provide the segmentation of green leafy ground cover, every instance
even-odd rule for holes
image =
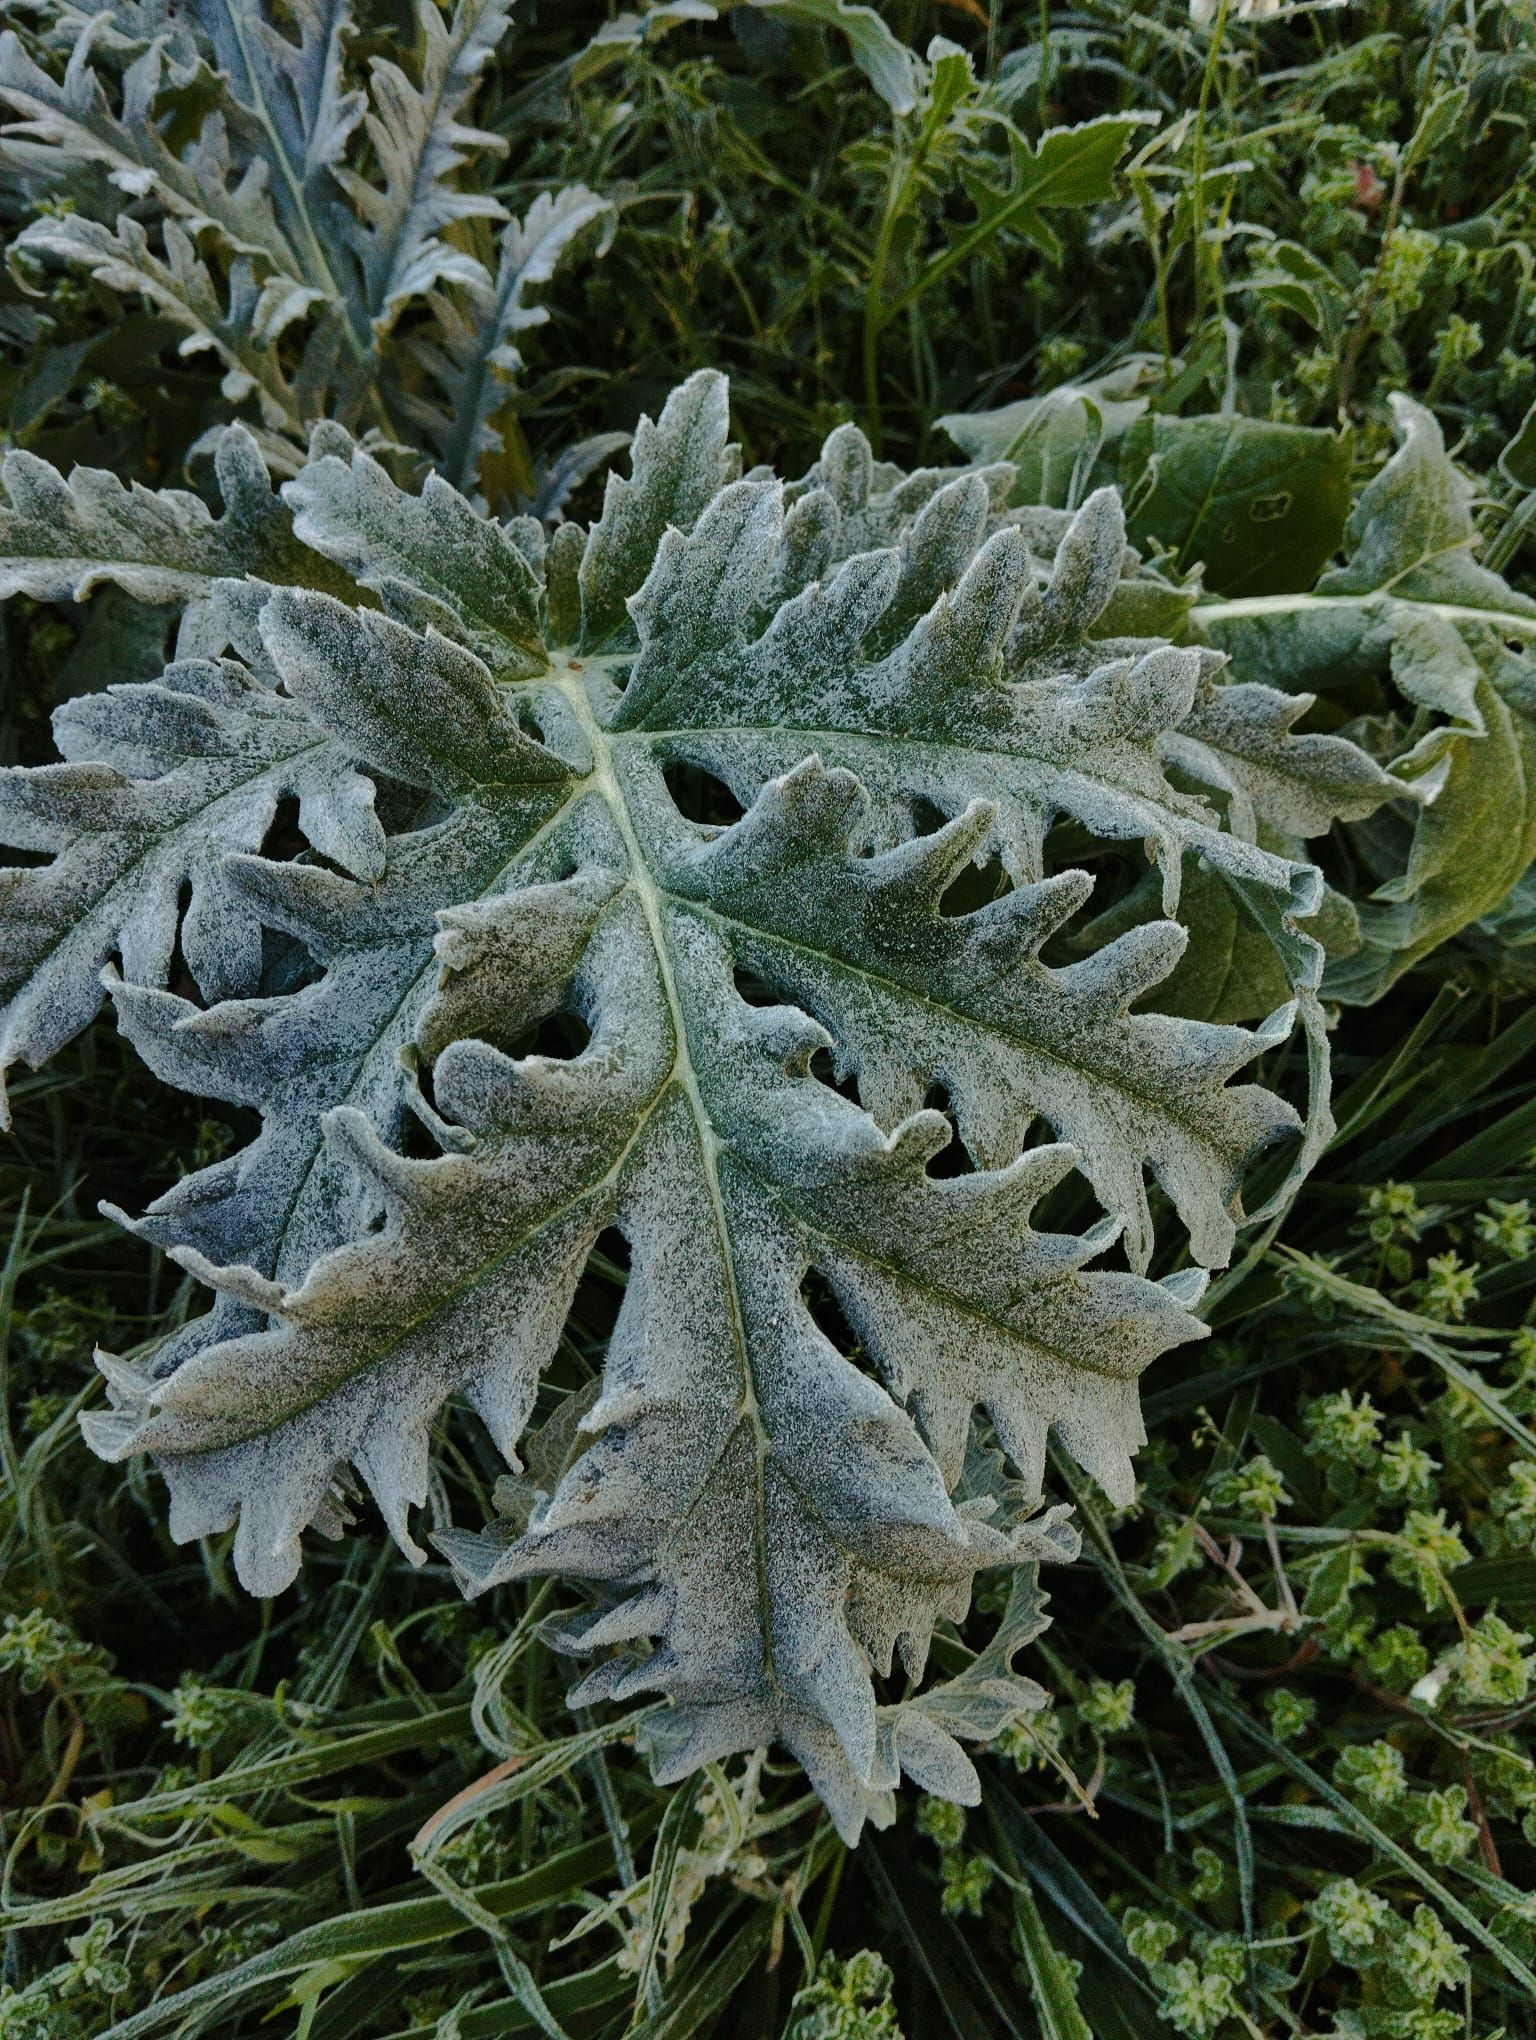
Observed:
[[[279,475],[319,413],[422,447],[493,510],[590,515],[594,469],[667,391],[701,365],[729,375],[747,464],[804,470],[847,418],[905,467],[1008,457],[1017,501],[1060,509],[1119,485],[1143,561],[1127,587],[1149,624],[1232,652],[1271,684],[1318,696],[1303,729],[1349,731],[1436,799],[1295,831],[1334,889],[1328,998],[1338,1133],[1277,1226],[1244,1236],[1207,1296],[1205,1343],[1165,1358],[1144,1383],[1149,1441],[1132,1507],[1118,1511],[1063,1456],[1049,1490],[1073,1503],[1084,1535],[1075,1564],[1025,1578],[1055,1619],[1020,1658],[1053,1697],[981,1759],[972,1810],[912,1796],[852,1854],[778,1754],[665,1791],[632,1748],[638,1710],[563,1702],[569,1674],[542,1635],[549,1585],[503,1587],[473,1604],[439,1562],[414,1571],[378,1537],[317,1546],[294,1588],[253,1602],[234,1581],[227,1538],[171,1543],[158,1477],[85,1451],[94,1340],[121,1352],[197,1315],[202,1302],[169,1264],[98,1216],[99,1201],[141,1209],[250,1135],[239,1113],[148,1088],[109,1020],[10,1089],[0,1685],[7,1785],[0,2035],[1520,2035],[1536,2004],[1536,697],[1524,649],[1533,633],[1532,120],[1536,79],[1529,8],[1360,6],[1198,28],[1176,9],[530,8],[487,28],[473,122],[496,141],[443,165],[456,203],[342,273],[344,237],[311,245],[238,216],[233,181],[176,204],[171,171],[218,96],[171,16],[126,5],[92,33],[109,94],[169,21],[156,126],[105,160],[88,119],[65,132],[38,112],[87,18],[65,6],[14,11],[9,113],[46,131],[12,137],[4,184],[11,281],[0,304],[0,397],[11,445],[160,486],[213,483],[201,435],[246,419]],[[48,757],[57,700],[160,671],[166,628],[155,612],[108,591],[5,611],[7,762]],[[440,1427],[431,1514],[479,1523],[502,1470],[475,1425],[454,1410]],[[623,1272],[596,1266],[579,1292],[551,1395],[578,1387],[601,1357]],[[1275,1003],[1231,930],[1231,968],[1178,986],[1179,1011],[1251,1020]],[[386,8],[364,10],[351,56],[391,55],[423,86],[438,43]],[[997,1625],[1007,1582],[987,1588],[940,1667],[959,1671]],[[1273,1082],[1296,1081],[1297,1048],[1271,1056]]]

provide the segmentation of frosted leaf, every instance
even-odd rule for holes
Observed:
[[[515,673],[544,665],[540,578],[503,526],[478,514],[442,477],[430,476],[419,497],[403,493],[370,455],[353,449],[347,459],[331,453],[314,459],[283,492],[295,515],[294,534],[345,567],[407,622],[435,626],[476,652],[498,673]]]
[[[579,1698],[657,1691],[672,1704],[648,1731],[659,1777],[777,1738],[800,1757],[846,1835],[889,1815],[898,1776],[966,1798],[975,1784],[961,1741],[983,1739],[1033,1700],[1010,1664],[1026,1623],[951,1685],[886,1707],[874,1684],[897,1664],[919,1679],[936,1623],[965,1615],[977,1570],[1059,1556],[1070,1541],[1056,1514],[1034,1517],[1052,1432],[1119,1503],[1132,1496],[1139,1374],[1165,1349],[1195,1335],[1203,1266],[1148,1281],[1156,1178],[1199,1265],[1230,1255],[1249,1160],[1299,1121],[1247,1068],[1314,995],[1316,872],[1243,836],[1234,788],[1290,739],[1281,706],[1251,691],[1223,717],[1212,654],[1096,633],[1128,569],[1118,502],[1106,492],[1047,528],[1051,560],[1037,565],[1002,474],[887,473],[847,427],[795,489],[737,470],[722,379],[702,373],[636,430],[631,476],[611,479],[594,529],[489,523],[440,477],[416,498],[330,427],[284,494],[328,587],[247,578],[220,612],[240,658],[199,667],[247,704],[221,740],[275,788],[274,730],[305,744],[298,862],[260,857],[255,822],[206,829],[227,935],[245,927],[300,941],[320,975],[298,988],[213,969],[205,1011],[163,985],[177,889],[160,880],[157,947],[119,941],[119,1021],[162,1078],[260,1113],[255,1143],[179,1184],[134,1224],[216,1292],[215,1308],[135,1366],[106,1359],[112,1407],[86,1420],[98,1451],[153,1454],[170,1483],[176,1536],[235,1528],[236,1570],[259,1593],[293,1579],[305,1528],[340,1529],[350,1467],[416,1558],[434,1421],[449,1396],[465,1398],[511,1464],[596,1240],[617,1226],[633,1266],[599,1385],[518,1522],[443,1540],[468,1585],[546,1571],[583,1584],[567,1645],[593,1660]],[[1257,1030],[1145,1011],[1190,943],[1178,917],[1185,867],[1217,874],[1277,956],[1287,998]],[[1147,848],[1162,912],[1072,962],[1058,948],[1094,893],[1094,876],[1050,851],[1064,828],[1071,843]],[[65,724],[74,771],[157,771],[150,700],[189,701],[187,666]],[[1038,1224],[1038,1205],[1076,1168],[1106,1212],[1081,1236]],[[695,821],[674,796],[675,768],[715,775],[741,804],[736,821]],[[523,1052],[528,1031],[565,1012],[589,1030],[576,1054]],[[1221,799],[1201,795],[1193,748],[1221,743]],[[1362,769],[1344,745],[1326,755],[1344,802]],[[16,777],[21,802],[46,800],[49,771]],[[1123,1234],[1130,1269],[1098,1265]]]
[[[15,239],[15,251],[22,256],[48,256],[77,267],[113,291],[135,293],[184,335],[177,350],[183,355],[212,351],[225,366],[221,392],[232,405],[254,396],[264,425],[279,430],[297,409],[295,396],[279,364],[275,343],[286,328],[322,300],[318,290],[281,275],[259,283],[250,259],[240,255],[232,263],[226,292],[222,292],[190,233],[173,218],[164,222],[165,259],[153,253],[143,226],[125,215],[112,230],[100,222],[67,215],[34,222]]]
[[[510,0],[459,0],[449,12],[426,0],[405,11],[383,48],[358,32],[348,0],[169,0],[142,22],[121,11],[52,10],[38,43],[0,34],[0,158],[34,190],[70,198],[17,237],[12,253],[23,266],[65,264],[118,291],[138,294],[182,332],[182,351],[212,350],[223,360],[225,399],[258,407],[261,430],[289,473],[316,418],[337,417],[395,442],[412,426],[452,480],[473,490],[485,462],[492,496],[521,487],[500,460],[499,413],[520,363],[516,337],[548,316],[535,299],[587,224],[608,211],[608,201],[580,186],[544,192],[515,220],[492,191],[506,136],[470,124],[471,105],[512,22]],[[496,259],[484,263],[463,230],[467,221],[503,222]],[[33,48],[65,60],[60,79],[34,60]]]
[[[139,201],[152,195],[161,214],[178,219],[192,235],[212,226],[235,252],[260,258],[275,273],[302,280],[305,266],[287,227],[274,209],[273,180],[251,173],[231,152],[228,122],[220,111],[204,112],[187,146],[171,148],[156,113],[168,83],[184,85],[195,72],[190,65],[183,75],[159,35],[112,80],[98,63],[108,17],[97,14],[73,40],[64,77],[57,81],[31,59],[20,38],[8,29],[0,38],[0,105],[9,116],[3,134],[3,154],[10,164],[38,180],[60,179],[89,165],[101,169],[115,190]]]
[[[433,295],[438,332],[428,344],[412,347],[436,390],[413,406],[413,415],[437,451],[443,474],[458,487],[467,487],[486,456],[503,452],[503,437],[494,420],[523,361],[516,336],[548,321],[548,309],[529,300],[529,294],[551,279],[565,253],[590,224],[612,216],[608,201],[579,185],[540,194],[521,217],[510,220],[501,231],[494,277],[485,272]]]
[[[316,849],[364,879],[384,869],[384,836],[374,810],[374,788],[310,718],[233,662],[188,662],[171,667],[158,684],[117,687],[66,702],[53,717],[63,765],[0,773],[0,843],[52,857],[39,867],[0,869],[0,897],[7,933],[0,983],[0,1075],[18,1059],[37,1066],[90,1020],[101,1002],[100,972],[113,953],[137,984],[165,985],[178,938],[190,973],[207,998],[219,999],[255,989],[261,966],[261,919],[230,883],[223,853],[258,850],[285,796],[297,801],[301,826]]]
[[[385,334],[407,302],[447,280],[479,281],[482,265],[443,239],[442,229],[464,219],[505,217],[501,204],[487,193],[466,190],[452,176],[475,148],[501,149],[499,138],[469,125],[462,119],[484,69],[507,30],[511,10],[506,0],[460,0],[447,21],[438,7],[425,0],[416,10],[420,74],[414,78],[385,55],[372,56],[366,109],[361,121],[374,155],[373,174],[367,177],[338,161],[330,172],[356,213],[338,215],[338,226],[359,273],[361,294],[375,337]]]
[[[35,455],[17,449],[0,463],[0,596],[24,593],[39,599],[86,599],[100,584],[113,583],[144,604],[189,604],[213,598],[221,581],[247,579],[347,590],[348,578],[294,538],[291,515],[273,491],[270,477],[252,434],[235,425],[224,430],[214,444],[214,465],[224,507],[215,516],[201,498],[183,490],[126,486],[111,471],[77,467],[67,479]]]

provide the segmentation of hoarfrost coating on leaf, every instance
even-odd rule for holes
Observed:
[[[985,1738],[1034,1691],[1008,1669],[1014,1642],[938,1693],[881,1706],[874,1679],[922,1672],[935,1623],[966,1613],[976,1572],[1070,1549],[1058,1510],[1034,1519],[1051,1432],[1119,1504],[1131,1499],[1141,1371],[1201,1328],[1191,1307],[1232,1248],[1251,1158],[1301,1125],[1294,1109],[1244,1073],[1305,1014],[1313,1027],[1312,1139],[1327,1126],[1315,1012],[1317,872],[1242,832],[1245,786],[1355,805],[1392,789],[1347,743],[1293,734],[1291,705],[1252,686],[1222,692],[1216,653],[1097,633],[1133,565],[1113,491],[1050,525],[1007,511],[1007,468],[899,474],[845,426],[799,484],[739,472],[722,378],[700,372],[639,430],[593,528],[487,521],[439,475],[414,497],[334,425],[317,428],[303,471],[274,493],[245,434],[221,445],[225,511],[12,466],[0,541],[10,585],[47,597],[107,582],[182,610],[177,661],[162,679],[65,704],[56,720],[65,762],[0,780],[4,839],[53,860],[5,872],[4,1062],[38,1062],[91,1017],[104,979],[123,1031],[167,1083],[254,1108],[263,1126],[248,1148],[184,1179],[130,1224],[215,1292],[215,1306],[135,1364],[103,1357],[112,1407],[84,1420],[104,1456],[154,1455],[181,1540],[236,1527],[238,1575],[264,1595],[293,1580],[306,1527],[338,1535],[356,1476],[414,1559],[434,1421],[450,1396],[474,1408],[511,1466],[594,1242],[618,1227],[633,1264],[599,1387],[519,1523],[438,1537],[468,1587],[555,1572],[586,1596],[564,1644],[594,1661],[578,1697],[665,1696],[646,1728],[659,1777],[777,1738],[802,1761],[846,1835],[889,1815],[898,1774],[965,1799],[976,1781],[956,1737]],[[1142,1011],[1187,949],[1178,909],[1186,871],[1221,887],[1280,961],[1288,996],[1257,1029]],[[1162,912],[1065,961],[1050,947],[1090,901],[1088,871],[1050,868],[1061,832],[1149,857]],[[1075,1168],[1106,1214],[1080,1236],[1036,1228],[1036,1208]],[[712,775],[741,805],[734,823],[692,821],[669,790],[677,767]],[[1181,1222],[1192,1266],[1152,1282],[1152,1177]],[[588,1030],[577,1054],[521,1053],[530,1029],[567,1012]],[[285,863],[260,851],[285,798],[311,849]],[[170,986],[177,945],[202,1002]],[[970,1173],[932,1167],[960,1142]]]

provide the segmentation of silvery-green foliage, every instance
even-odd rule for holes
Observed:
[[[458,485],[474,489],[482,457],[502,447],[494,417],[521,362],[516,337],[548,315],[530,300],[581,233],[609,211],[607,202],[579,185],[539,196],[519,219],[468,172],[505,154],[505,139],[470,125],[468,114],[487,67],[512,25],[508,0],[460,0],[449,15],[427,0],[416,9],[414,47],[358,65],[350,54],[356,28],[347,0],[301,0],[274,17],[239,0],[173,0],[164,8],[119,7],[90,17],[68,4],[44,10],[43,35],[29,44],[13,29],[0,38],[0,158],[41,188],[67,191],[81,210],[37,220],[14,239],[9,258],[25,280],[44,262],[77,267],[116,291],[139,295],[183,333],[182,352],[212,351],[225,366],[224,396],[245,403],[284,460],[297,464],[308,425],[325,415],[399,436],[408,424]],[[496,235],[490,266],[449,230],[464,221],[486,221]],[[395,332],[407,308],[425,312],[402,343]]]
[[[237,600],[240,582],[293,583],[346,593],[350,578],[294,538],[292,515],[274,492],[270,474],[250,433],[233,426],[218,435],[213,465],[222,507],[216,515],[191,491],[128,486],[109,471],[81,468],[64,478],[49,463],[23,450],[8,452],[0,465],[0,599],[23,593],[41,600],[85,600],[104,584],[116,585],[141,604],[164,609],[174,604],[192,617]]]
[[[114,688],[59,711],[64,764],[5,776],[0,827],[53,862],[9,872],[4,1060],[38,1061],[90,1016],[103,960],[120,1027],[163,1080],[259,1112],[259,1137],[127,1221],[215,1291],[215,1307],[138,1363],[104,1359],[113,1407],[87,1419],[102,1454],[155,1456],[180,1539],[236,1527],[236,1570],[261,1594],[293,1579],[306,1526],[338,1534],[359,1478],[413,1557],[434,1421],[450,1396],[470,1404],[511,1464],[595,1240],[617,1226],[633,1265],[601,1379],[560,1464],[500,1529],[440,1539],[469,1587],[545,1572],[585,1584],[566,1647],[594,1660],[579,1696],[664,1695],[646,1730],[659,1777],[777,1738],[797,1753],[846,1834],[888,1816],[898,1774],[964,1799],[976,1784],[957,1738],[989,1736],[1031,1693],[998,1655],[937,1694],[878,1705],[874,1675],[921,1675],[935,1623],[966,1613],[976,1572],[1065,1549],[1058,1513],[1034,1518],[1050,1432],[1122,1504],[1132,1496],[1140,1372],[1190,1336],[1205,1270],[1230,1256],[1249,1162],[1300,1120],[1245,1070],[1316,1006],[1318,874],[1234,826],[1270,781],[1361,787],[1374,769],[1344,742],[1292,736],[1283,698],[1221,684],[1217,655],[1103,631],[1135,566],[1112,491],[1068,517],[1009,513],[1007,470],[896,472],[844,426],[797,485],[739,471],[720,376],[698,373],[641,426],[592,528],[485,519],[440,476],[413,496],[336,426],[318,428],[302,470],[275,495],[238,428],[220,443],[224,514],[13,456],[0,550],[12,588],[77,596],[103,580],[182,608],[177,660],[157,685]],[[1255,1031],[1145,1011],[1185,952],[1184,877],[1211,874],[1280,958],[1287,1000]],[[1095,881],[1047,850],[1060,829],[1152,858],[1164,913],[1063,964],[1047,948],[1083,913]],[[1038,1204],[1076,1168],[1106,1215],[1079,1237],[1036,1227]],[[714,775],[744,810],[732,824],[692,821],[668,789],[677,766]],[[1151,1174],[1178,1220],[1192,1266],[1152,1282]],[[278,862],[258,848],[285,795],[314,853]],[[590,1031],[577,1054],[527,1053],[530,1031],[566,1012]],[[1001,869],[988,895],[956,900],[973,867]],[[199,1003],[168,982],[176,936]],[[1327,1124],[1321,1060],[1314,1054],[1313,1139]],[[971,1172],[933,1168],[959,1142]],[[1123,1237],[1128,1269],[1095,1265]]]

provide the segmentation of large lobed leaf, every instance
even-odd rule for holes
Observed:
[[[581,1695],[664,1694],[652,1755],[662,1777],[777,1736],[803,1761],[845,1833],[888,1816],[898,1773],[965,1798],[975,1781],[954,1737],[994,1733],[1008,1661],[945,1700],[880,1700],[894,1661],[918,1679],[936,1622],[964,1614],[978,1569],[1050,1555],[1064,1533],[1031,1520],[1051,1431],[1121,1503],[1132,1494],[1139,1373],[1199,1327],[1190,1307],[1231,1250],[1250,1158],[1299,1124],[1293,1108],[1242,1073],[1315,999],[1317,874],[1237,833],[1194,787],[1251,788],[1318,769],[1277,696],[1220,686],[1213,654],[1100,632],[1135,566],[1112,491],[1055,520],[1007,512],[1011,470],[897,472],[845,426],[799,484],[739,474],[721,378],[702,372],[641,427],[593,529],[485,521],[440,477],[414,497],[334,427],[253,526],[282,575],[215,551],[195,513],[152,499],[28,566],[18,525],[15,584],[65,592],[157,562],[156,592],[187,601],[198,661],[60,714],[68,764],[13,779],[22,844],[58,854],[12,879],[70,954],[22,971],[11,1009],[14,1051],[34,1059],[88,1016],[104,955],[122,1027],[165,1080],[257,1109],[259,1139],[166,1195],[136,1225],[218,1293],[215,1308],[137,1365],[105,1360],[114,1407],[87,1420],[99,1451],[156,1456],[183,1539],[237,1525],[236,1568],[258,1593],[293,1579],[304,1528],[341,1529],[353,1468],[411,1554],[438,1411],[462,1395],[512,1463],[594,1242],[617,1226],[633,1265],[599,1388],[559,1473],[514,1529],[446,1544],[469,1585],[551,1571],[586,1584],[568,1646],[596,1659]],[[1188,947],[1178,916],[1185,870],[1221,885],[1280,963],[1286,1001],[1257,1031],[1144,1011]],[[1150,857],[1163,912],[1065,963],[1055,948],[1094,890],[1086,869],[1050,869],[1060,831]],[[1107,1214],[1081,1237],[1038,1226],[1037,1207],[1076,1168]],[[1182,1221],[1194,1267],[1151,1282],[1151,1174]],[[734,822],[695,822],[673,796],[679,774],[709,774],[741,804]],[[255,853],[283,792],[316,854],[285,862]],[[527,1052],[531,1031],[563,1012],[590,1030],[578,1054]],[[285,979],[249,930],[308,953],[315,981]],[[1335,739],[1324,763],[1365,799],[1370,764]],[[207,1006],[167,982],[176,930]],[[984,1435],[1012,1462],[1013,1480],[974,1473]],[[323,561],[331,590],[292,584],[302,557]],[[1095,1265],[1122,1235],[1129,1266]]]

